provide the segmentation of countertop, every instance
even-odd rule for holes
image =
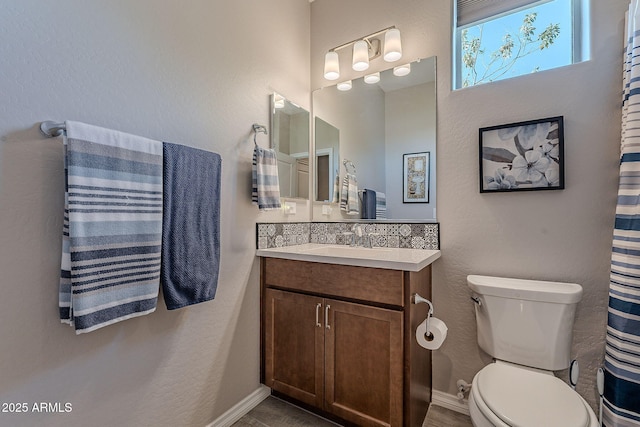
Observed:
[[[441,250],[432,250],[399,248],[377,247],[372,248],[354,247],[344,245],[318,244],[306,244],[257,250],[256,256],[325,263],[389,269],[418,272],[441,257]]]

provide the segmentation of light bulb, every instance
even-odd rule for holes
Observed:
[[[364,77],[364,79],[365,83],[370,84],[374,84],[380,81],[380,73],[378,72],[370,74],[369,74]]]
[[[337,84],[337,89],[341,91],[347,91],[351,89],[352,87],[352,81],[350,80],[346,80],[348,81],[341,82]]]
[[[404,76],[410,74],[411,70],[410,64],[406,64],[400,66],[394,67],[393,72],[394,75],[399,77]]]
[[[390,62],[394,62],[398,60],[402,57],[402,48],[401,43],[400,32],[397,28],[392,28],[385,33],[384,53],[383,56],[385,61]]]
[[[324,73],[324,77],[328,80],[334,80],[338,79],[340,75],[339,70],[339,64],[338,53],[334,51],[329,51],[325,56]]]
[[[363,71],[369,68],[369,57],[368,46],[367,42],[363,40],[360,40],[354,43],[353,50],[353,59],[352,66],[353,70],[358,71]]]

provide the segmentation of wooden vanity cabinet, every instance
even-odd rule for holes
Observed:
[[[410,297],[414,292],[430,299],[431,279],[430,265],[418,273],[382,269],[318,263],[272,258],[261,258],[262,340],[262,382],[276,392],[325,415],[329,414],[357,426],[421,426],[431,397],[431,353],[417,346],[413,332],[426,315],[426,306],[411,304]]]

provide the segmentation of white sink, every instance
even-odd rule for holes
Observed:
[[[419,271],[439,258],[441,254],[439,250],[432,250],[401,248],[375,247],[374,248],[354,247],[344,245],[324,244],[309,244],[263,249],[258,249],[256,255],[264,257],[270,257],[315,262],[381,268],[411,271]]]
[[[342,245],[320,245],[322,246],[301,249],[301,252],[317,254],[318,255],[335,256],[364,258],[381,257],[388,256],[395,250],[392,248],[387,248],[375,247],[371,248],[359,247],[354,247]]]

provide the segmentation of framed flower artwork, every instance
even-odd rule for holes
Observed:
[[[542,190],[553,190],[564,189],[564,149],[563,116],[548,118],[483,128],[479,129],[480,193]]]
[[[430,185],[429,181],[430,173],[430,152],[422,152],[418,153],[403,154],[403,203],[429,203],[429,189]]]

